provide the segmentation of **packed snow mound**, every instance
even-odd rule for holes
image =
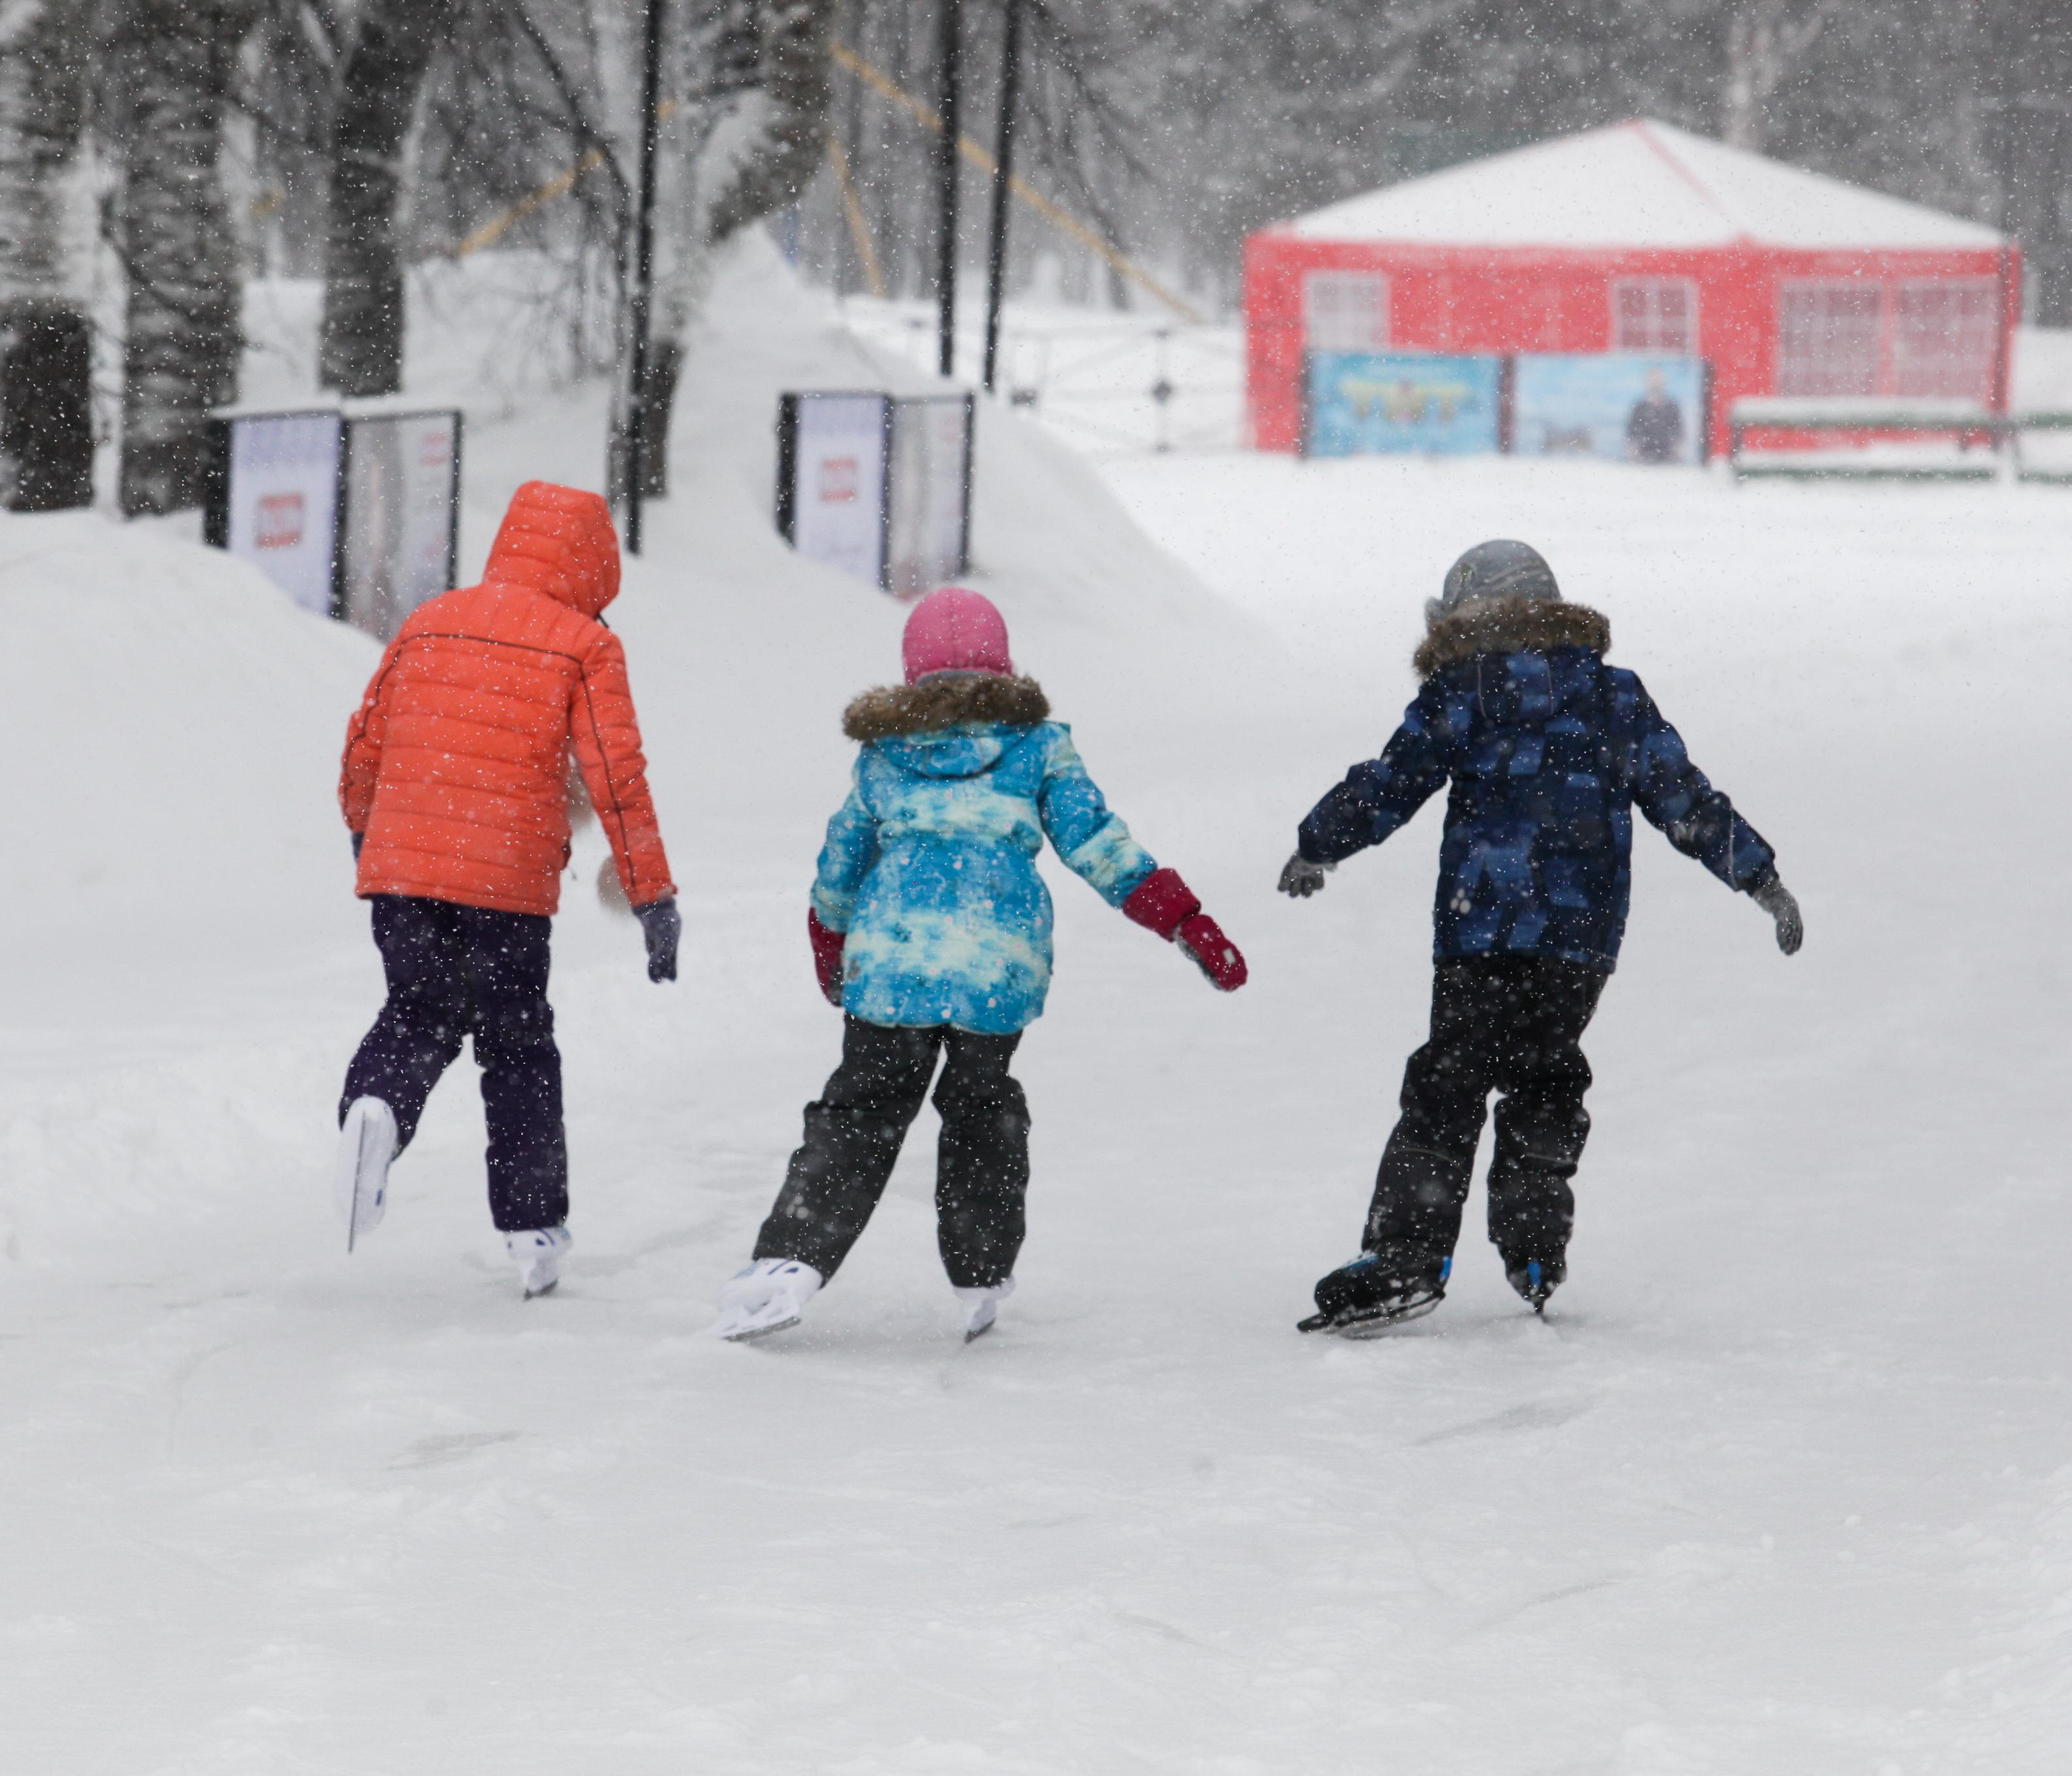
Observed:
[[[326,794],[344,722],[379,652],[368,636],[303,615],[257,571],[154,523],[123,527],[84,513],[0,520],[0,719],[11,754],[35,767],[18,772],[14,793],[17,830],[34,840],[7,847],[0,876],[11,915],[0,927],[0,969],[18,993],[24,983],[47,986],[47,1012],[63,1022],[69,1007],[99,1017],[114,1009],[105,1000],[173,964],[204,977],[282,965],[338,927],[326,906],[347,878],[350,859],[335,802]],[[122,958],[111,980],[79,966],[83,955]]]

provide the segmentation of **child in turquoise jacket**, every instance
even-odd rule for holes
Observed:
[[[1042,1012],[1052,964],[1052,905],[1035,863],[1045,841],[1110,904],[1182,948],[1219,990],[1235,991],[1246,979],[1244,960],[1173,870],[1161,869],[1109,809],[1037,683],[1015,673],[1000,614],[979,594],[949,587],[919,604],[905,631],[906,684],[867,693],[849,705],[844,731],[862,745],[849,798],[828,824],[808,923],[823,992],[845,1013],[843,1062],[805,1115],[805,1136],[746,1268],[723,1289],[717,1335],[742,1340],[783,1329],[836,1271],[872,1214],[944,1054],[934,1100],[942,1116],[937,1190],[939,1250],[973,1338],[990,1328],[1007,1293],[1024,1232],[1030,1120],[1024,1092],[1008,1069],[1023,1029]]]

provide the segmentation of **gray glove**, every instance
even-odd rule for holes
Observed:
[[[683,923],[672,896],[632,909],[642,927],[648,954],[648,972],[652,982],[674,981],[677,977],[677,952]]]
[[[349,832],[352,855],[356,864],[360,858],[364,843],[365,835],[364,831]]]
[[[1750,896],[1774,921],[1778,946],[1786,956],[1795,955],[1801,947],[1803,937],[1803,922],[1799,903],[1773,870],[1749,889]]]
[[[1285,864],[1279,878],[1278,891],[1293,898],[1307,898],[1325,888],[1328,874],[1336,866],[1333,864],[1314,862],[1305,858],[1298,850]]]

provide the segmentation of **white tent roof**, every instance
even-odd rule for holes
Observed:
[[[1992,249],[2002,240],[1992,228],[1705,139],[1659,121],[1640,119],[1490,157],[1326,207],[1287,224],[1287,231],[1305,239],[1494,246],[1696,248],[1747,242],[1791,249]]]

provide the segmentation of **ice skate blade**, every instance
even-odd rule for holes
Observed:
[[[968,1328],[964,1334],[964,1342],[968,1346],[991,1332],[998,1323],[996,1318],[976,1326]]]
[[[1305,1333],[1327,1332],[1350,1340],[1377,1338],[1392,1327],[1431,1314],[1441,1303],[1444,1297],[1435,1296],[1397,1309],[1376,1312],[1355,1317],[1334,1318],[1319,1312],[1299,1322],[1297,1330]]]
[[[710,1328],[710,1335],[721,1341],[741,1344],[755,1342],[800,1324],[802,1316],[795,1312],[788,1317],[760,1324],[751,1322],[733,1323],[723,1321]]]
[[[560,1278],[557,1278],[536,1289],[528,1288],[524,1290],[523,1299],[528,1301],[544,1297],[553,1293],[558,1287]]]

